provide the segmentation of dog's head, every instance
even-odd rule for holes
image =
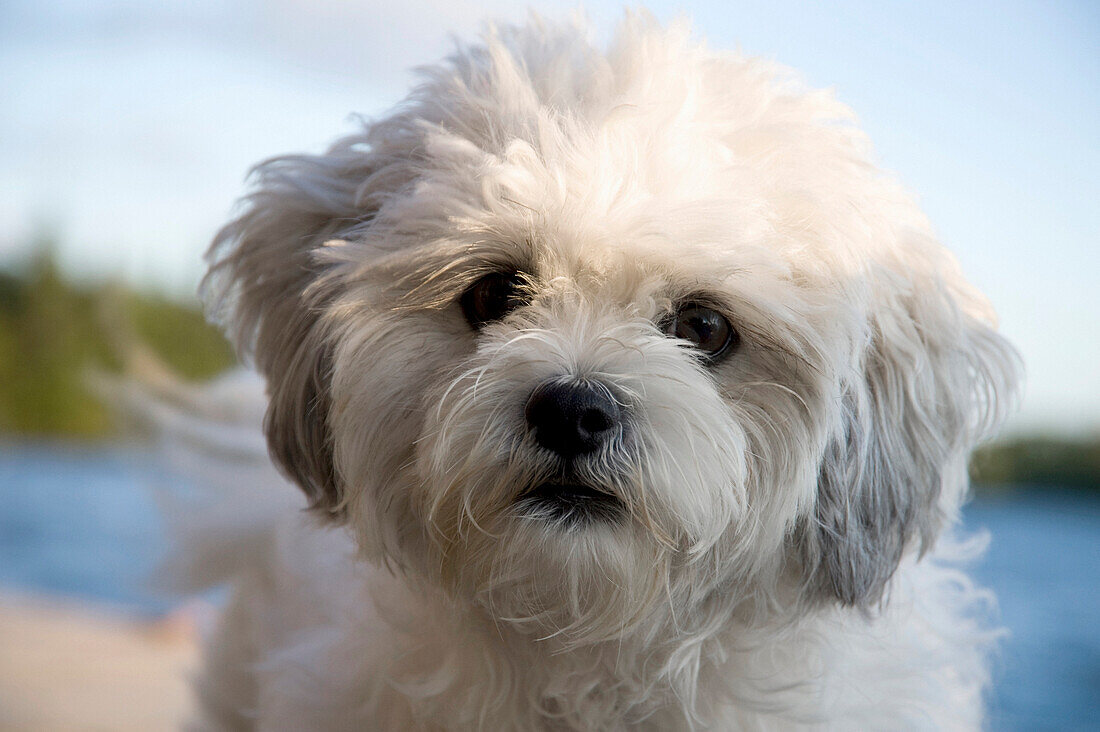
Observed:
[[[352,526],[365,552],[518,625],[565,628],[576,638],[608,637],[679,611],[705,624],[741,602],[872,604],[879,598],[904,553],[925,548],[961,503],[968,450],[995,422],[1015,380],[1016,356],[992,328],[989,307],[961,276],[908,196],[873,168],[847,109],[822,92],[806,92],[782,68],[693,46],[682,29],[664,31],[637,17],[626,22],[608,54],[598,50],[575,28],[533,27],[495,31],[434,69],[399,110],[317,156],[282,157],[262,165],[243,213],[220,233],[211,251],[207,289],[216,313],[268,380],[271,399],[266,428],[273,456],[323,514]]]

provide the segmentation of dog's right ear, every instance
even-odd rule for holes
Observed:
[[[218,233],[206,255],[209,269],[201,288],[209,317],[223,328],[244,360],[252,362],[268,382],[269,404],[264,426],[269,449],[276,464],[305,491],[313,508],[337,517],[341,513],[342,495],[333,462],[331,435],[328,427],[330,366],[329,351],[322,314],[335,293],[314,253],[327,241],[371,218],[374,210],[362,201],[372,169],[371,155],[349,137],[323,155],[279,157],[258,165],[252,173],[253,191],[243,202],[243,212]]]

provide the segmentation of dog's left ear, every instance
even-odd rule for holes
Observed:
[[[943,271],[882,271],[861,368],[844,390],[842,418],[822,457],[815,512],[800,529],[799,543],[810,586],[816,597],[852,606],[868,606],[878,601],[908,545],[917,541],[921,552],[930,545],[966,490],[968,456],[975,443],[997,426],[1015,395],[1020,368],[1016,351],[994,331],[989,306],[957,273],[953,262],[942,264]]]

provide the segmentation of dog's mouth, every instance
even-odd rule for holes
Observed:
[[[622,519],[626,512],[626,507],[618,497],[606,491],[576,482],[544,482],[521,494],[516,501],[517,510],[523,518],[551,522],[570,528],[581,527],[596,523],[613,523]]]

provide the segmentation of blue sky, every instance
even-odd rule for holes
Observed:
[[[352,129],[351,112],[377,116],[399,100],[412,79],[411,68],[447,53],[450,33],[469,38],[484,18],[520,19],[524,7],[504,0],[407,0],[401,3],[328,0],[146,0],[6,0],[0,4],[0,265],[18,266],[33,236],[46,230],[58,236],[65,266],[83,277],[117,276],[190,294],[202,273],[201,253],[242,189],[244,172],[254,162],[279,152],[319,150],[336,135]],[[1025,355],[1029,376],[1024,406],[1012,429],[1100,430],[1100,105],[1100,3],[976,1],[706,2],[648,4],[663,21],[686,13],[709,43],[775,59],[798,69],[813,86],[830,86],[856,111],[875,142],[882,166],[894,170],[919,197],[945,243],[956,252],[970,278],[989,295],[1001,316],[1003,328]],[[619,3],[588,2],[587,11],[601,29],[611,29],[621,12]],[[555,17],[570,12],[575,3],[545,1],[531,6]]]

